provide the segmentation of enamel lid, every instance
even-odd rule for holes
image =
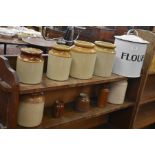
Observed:
[[[118,39],[131,42],[139,43],[144,44],[148,44],[149,42],[145,40],[144,40],[138,36],[138,32],[135,30],[132,29],[128,31],[127,34],[128,35],[116,36],[114,37],[117,39]],[[131,31],[133,31],[137,34],[135,35],[131,34]]]

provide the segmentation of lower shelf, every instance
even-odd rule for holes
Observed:
[[[155,123],[155,103],[151,103],[146,105],[141,106],[139,112],[138,112],[136,120],[134,124],[134,128],[143,128],[154,123]]]
[[[144,96],[142,98],[140,102],[141,105],[146,104],[150,102],[151,102],[155,101],[155,90],[149,90],[144,92]]]
[[[52,118],[51,113],[46,113],[44,117],[41,125],[36,128],[40,128],[75,128],[91,128],[95,126],[95,125],[98,125],[103,121],[103,123],[105,122],[106,118],[107,117],[99,117],[115,111],[127,108],[133,105],[135,103],[131,102],[125,102],[124,104],[120,105],[116,105],[108,103],[106,106],[107,107],[101,108],[95,107],[91,107],[89,111],[85,113],[82,113],[74,111],[71,109],[67,109],[65,112],[63,117],[61,118]],[[88,124],[87,126],[87,122],[90,120],[88,119],[94,119],[90,122],[92,123],[93,121],[96,122],[96,124]],[[83,122],[86,121],[84,126],[81,125],[77,126],[77,123],[79,123]],[[95,118],[99,118],[98,120],[95,120]],[[97,122],[95,121],[99,121],[99,123],[97,124]]]

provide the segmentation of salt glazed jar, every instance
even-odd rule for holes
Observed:
[[[94,47],[95,45],[93,43],[79,40],[77,40],[73,43],[76,45],[73,45],[71,50],[72,60],[70,75],[71,76],[75,78],[84,79],[88,79],[92,78],[94,70],[95,63],[96,59],[96,50],[95,52]]]
[[[115,56],[115,45],[111,43],[100,41],[95,41],[95,49],[97,53],[97,56],[95,66],[94,75],[100,76],[103,77],[109,77],[111,76],[113,64]]]
[[[52,46],[52,50],[50,50],[48,56],[47,73],[46,72],[47,77],[54,80],[63,81],[67,80],[69,76],[70,68],[72,59],[71,56],[70,51],[71,47],[64,45],[56,44]]]
[[[34,127],[38,126],[42,122],[44,107],[45,102],[45,98],[43,93],[36,93],[38,94],[25,95],[20,98],[20,101],[18,113],[18,123],[20,126],[27,127]]]
[[[24,47],[25,48],[21,48],[21,53],[17,58],[16,71],[19,78],[19,80],[21,83],[30,84],[36,84],[40,83],[42,79],[43,69],[44,61],[42,57],[42,51],[39,49],[34,48],[30,48]]]
[[[109,103],[118,104],[123,104],[124,102],[126,92],[128,83],[127,80],[125,80],[116,82],[110,84],[110,89],[109,93],[108,100]]]

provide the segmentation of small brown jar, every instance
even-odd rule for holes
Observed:
[[[103,88],[105,89],[101,89],[98,96],[97,105],[99,107],[105,107],[107,103],[108,96],[109,92],[109,89]]]
[[[80,94],[76,102],[76,106],[75,107],[77,111],[83,112],[87,112],[89,110],[90,106],[90,100],[87,94],[83,93],[80,93]]]
[[[62,101],[56,100],[55,104],[53,106],[53,117],[58,118],[63,116],[64,110],[64,103]]]

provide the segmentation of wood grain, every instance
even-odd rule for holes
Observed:
[[[139,129],[139,128],[143,128],[154,123],[155,123],[155,103],[150,103],[152,104],[148,104],[143,106],[142,105],[139,111],[136,119],[134,124],[134,128]]]
[[[0,97],[0,107],[2,107],[2,111],[1,112],[2,114],[0,119],[1,119],[3,123],[8,127],[6,128],[15,128],[17,124],[17,115],[19,100],[19,83],[18,78],[16,73],[10,66],[7,59],[5,57],[1,56],[0,57],[0,86],[1,90]]]
[[[69,80],[61,82],[48,79],[44,73],[42,81],[40,84],[34,85],[29,85],[20,83],[20,94],[27,94],[37,92],[44,91],[48,91],[61,89],[75,87],[91,85],[101,84],[106,83],[118,81],[126,79],[125,77],[114,74],[111,77],[105,78],[95,76],[91,79],[85,80],[83,80],[72,78],[70,76]]]

